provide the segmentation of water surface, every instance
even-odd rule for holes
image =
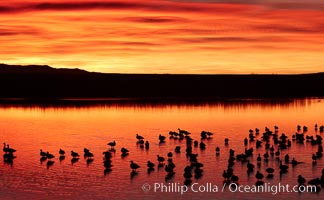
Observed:
[[[198,160],[204,164],[203,176],[197,180],[193,178],[192,181],[204,185],[208,182],[221,187],[223,183],[222,173],[227,167],[228,153],[231,148],[237,153],[244,153],[243,139],[249,135],[249,129],[259,128],[262,134],[266,126],[273,130],[275,125],[279,127],[279,134],[284,133],[290,137],[295,133],[297,124],[308,127],[307,135],[323,134],[314,130],[314,124],[323,125],[324,99],[308,99],[306,100],[272,101],[243,101],[189,104],[183,103],[161,104],[117,103],[107,103],[79,105],[35,105],[1,104],[0,109],[0,141],[9,143],[11,147],[17,149],[12,167],[6,163],[0,164],[0,189],[1,199],[117,199],[247,199],[274,198],[271,193],[256,193],[204,192],[199,193],[189,192],[182,195],[178,193],[145,192],[141,189],[143,184],[172,183],[183,184],[184,180],[183,174],[185,166],[190,164],[185,153],[186,142],[167,138],[165,143],[159,144],[158,138],[159,134],[168,136],[169,131],[175,131],[179,128],[187,130],[191,133],[192,138],[200,141],[200,133],[203,129],[214,133],[213,139],[205,140],[206,150],[193,147],[193,152],[199,154]],[[312,165],[312,154],[317,151],[317,146],[313,146],[309,143],[297,144],[293,142],[291,148],[282,151],[280,156],[281,160],[286,153],[304,163],[294,168],[289,167],[289,173],[279,176],[279,162],[275,157],[271,157],[268,163],[262,162],[261,167],[256,169],[249,177],[246,172],[246,164],[234,163],[234,173],[240,177],[239,183],[253,185],[256,181],[255,174],[257,170],[265,174],[265,168],[273,167],[276,171],[272,180],[263,179],[271,184],[286,183],[293,185],[297,185],[297,177],[300,173],[308,180],[319,177],[324,166],[323,160],[318,160],[317,165]],[[173,160],[176,165],[174,178],[169,181],[165,180],[166,173],[163,168],[156,169],[151,174],[147,173],[146,161],[150,160],[157,165],[157,155],[165,156],[170,151],[174,153]],[[105,176],[104,172],[102,152],[109,149],[107,142],[117,141],[116,150],[112,159],[112,171]],[[315,199],[323,197],[323,191],[319,193],[279,193],[274,197],[282,199]],[[90,149],[95,155],[94,161],[88,165],[82,155],[78,161],[72,165],[69,152],[73,150],[83,155],[83,147]],[[39,149],[55,154],[53,166],[47,167],[46,162],[40,163]],[[150,142],[150,150],[141,149],[136,142],[136,132]],[[141,166],[137,175],[131,177],[130,159]],[[261,148],[256,150],[250,159],[252,163],[256,164],[257,153],[265,153],[264,143]],[[60,148],[68,152],[65,159],[60,162],[58,152]],[[123,146],[130,150],[129,155],[122,158],[120,150]],[[175,154],[174,149],[176,145],[182,146],[181,154]],[[214,155],[216,146],[220,146],[221,152],[219,156]],[[229,145],[225,147],[224,138],[229,138]],[[251,142],[247,147],[255,147],[255,143]]]

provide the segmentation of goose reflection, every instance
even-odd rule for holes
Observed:
[[[60,156],[59,157],[59,161],[61,162],[66,158],[64,157],[66,156],[62,155]]]
[[[54,165],[55,161],[49,160],[48,160],[46,164],[47,168],[48,169]]]
[[[154,172],[155,169],[153,168],[148,168],[147,171],[148,174],[152,174],[150,173]]]
[[[122,152],[121,157],[123,158],[129,155],[129,150],[123,147],[122,149],[121,147],[121,154]]]
[[[109,174],[112,170],[111,168],[105,168],[104,170],[104,174],[105,176]]]
[[[3,155],[3,160],[5,165],[6,164],[12,167],[13,165],[13,160],[17,157],[12,154],[14,153],[6,153]]]
[[[44,162],[47,160],[47,157],[42,157],[41,156],[40,161],[41,166],[43,163]]]
[[[131,181],[133,179],[137,176],[138,176],[138,172],[136,171],[131,171],[130,176]]]
[[[73,165],[79,161],[79,158],[77,157],[73,157],[71,160],[71,164]]]
[[[89,167],[89,165],[93,163],[94,159],[92,158],[88,158],[86,161],[87,166]]]

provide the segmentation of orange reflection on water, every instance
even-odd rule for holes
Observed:
[[[196,148],[194,152],[199,154],[199,161],[205,164],[204,175],[200,182],[211,182],[221,183],[223,170],[227,168],[228,150],[233,147],[237,153],[244,152],[243,140],[248,134],[248,130],[258,128],[263,131],[265,126],[273,129],[274,125],[279,126],[280,134],[283,132],[290,136],[296,132],[297,124],[309,126],[309,135],[315,135],[314,124],[324,125],[322,114],[324,110],[323,100],[313,100],[295,100],[282,103],[278,102],[259,102],[210,103],[194,105],[190,104],[164,104],[160,105],[144,104],[104,104],[92,106],[52,106],[48,107],[3,105],[0,109],[0,141],[9,143],[13,148],[17,149],[13,167],[0,167],[0,178],[5,178],[10,184],[0,183],[4,194],[8,194],[15,184],[17,190],[31,195],[48,194],[48,187],[56,195],[75,195],[82,199],[90,197],[78,194],[85,186],[99,198],[107,198],[107,195],[113,195],[122,199],[126,199],[128,195],[117,192],[127,188],[134,193],[134,197],[139,198],[143,194],[138,189],[143,182],[164,181],[165,173],[163,169],[156,171],[148,176],[146,172],[146,163],[148,159],[156,163],[156,154],[165,155],[170,151],[174,151],[175,145],[180,145],[183,149],[181,154],[175,156],[176,174],[174,181],[183,182],[183,169],[188,163],[185,154],[185,140],[183,142],[167,139],[165,144],[158,144],[158,134],[168,136],[169,131],[176,131],[180,128],[190,131],[193,139],[200,140],[200,132],[204,130],[213,132],[214,136],[212,140],[205,141],[208,147],[204,152]],[[306,144],[302,146],[295,145],[286,152],[306,163],[303,167],[297,168],[285,176],[283,182],[296,183],[296,176],[300,173],[309,178],[317,177],[324,166],[322,159],[318,163],[317,168],[311,168],[311,156],[318,148]],[[102,152],[108,149],[107,142],[117,141],[116,152],[112,160],[113,164],[112,171],[107,178],[103,175]],[[71,164],[69,152],[73,150],[82,155],[85,147],[90,149],[95,155],[94,163],[87,166],[82,156],[77,163]],[[55,154],[54,165],[47,169],[45,164],[40,164],[39,149]],[[240,177],[240,183],[253,183],[254,179],[246,177],[245,167],[238,163],[235,167],[236,172]],[[149,151],[141,150],[136,143],[136,132],[145,137],[151,143]],[[129,165],[129,160],[133,160],[141,166],[138,176],[129,181],[130,170]],[[61,162],[58,161],[58,151],[60,147],[67,152],[66,159]],[[130,155],[124,158],[120,158],[120,150],[123,146],[130,150]],[[221,147],[221,157],[215,158],[215,146]],[[229,146],[224,146],[224,138],[230,138]],[[269,162],[268,166],[278,167],[275,161]],[[155,198],[157,194],[148,194],[148,199]],[[255,151],[264,154],[264,147]],[[279,177],[275,175],[274,182],[279,181]],[[175,197],[169,194],[166,199]],[[45,187],[43,181],[49,181]],[[255,143],[249,146],[255,148]],[[256,156],[251,160],[255,161]],[[106,192],[102,193],[103,188]],[[271,196],[263,196],[267,198]]]

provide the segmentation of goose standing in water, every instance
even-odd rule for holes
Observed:
[[[166,138],[166,137],[160,134],[159,137],[159,139],[160,143],[164,143]]]
[[[255,176],[258,180],[262,180],[264,177],[264,175],[258,171],[257,172]]]
[[[60,148],[59,153],[62,157],[63,156],[65,155],[65,151]]]
[[[290,160],[289,154],[286,154],[284,158],[285,159],[285,163],[289,163],[289,158]]]
[[[188,136],[188,135],[191,133],[187,131],[182,129],[178,128],[179,134]]]
[[[12,148],[9,147],[9,144],[6,145],[6,143],[3,143],[4,147],[3,146],[3,151],[6,153],[12,153],[16,152],[16,150]]]
[[[273,168],[267,168],[266,171],[268,173],[267,178],[269,179],[273,178],[274,174],[273,176],[274,170]]]
[[[159,163],[159,165],[163,165],[163,163],[165,160],[165,158],[161,156],[157,155],[157,159]]]
[[[89,151],[90,152],[85,152],[84,154],[84,158],[92,159],[94,156],[94,154],[93,153]]]
[[[74,158],[79,157],[79,154],[77,152],[71,151],[71,156]]]
[[[202,150],[205,150],[206,148],[206,144],[201,141],[199,144],[199,148]]]
[[[145,149],[148,150],[150,146],[150,145],[149,141],[146,141],[145,144]]]
[[[106,145],[109,145],[111,148],[111,150],[114,150],[114,148],[116,145],[115,139],[113,142],[110,142]]]
[[[7,144],[7,149],[8,153],[13,153],[17,151],[14,149],[9,147],[9,144]]]
[[[237,183],[239,181],[239,177],[233,174],[231,178],[231,181],[235,183]]]
[[[248,174],[254,171],[255,166],[253,164],[252,165],[248,159],[247,161],[247,170]]]
[[[90,151],[89,149],[85,148],[84,149],[84,154],[91,152]]]
[[[279,147],[278,149],[275,153],[275,156],[278,157],[280,156],[280,152]]]
[[[64,160],[65,158],[65,151],[60,148],[59,151],[60,157],[59,155],[59,160],[60,162]]]
[[[172,151],[171,153],[170,151],[167,155],[169,159],[171,158],[172,160],[173,155]]]
[[[220,153],[220,148],[217,146],[215,150],[216,150],[216,155],[219,155]]]
[[[49,159],[51,159],[55,157],[54,155],[49,153],[48,151],[46,154],[46,157]]]
[[[43,157],[47,157],[47,153],[45,152],[41,149],[40,150],[40,156]]]
[[[131,160],[130,163],[131,161],[130,167],[132,170],[132,172],[136,172],[137,169],[141,167],[139,165],[135,163]]]
[[[122,149],[121,147],[121,152],[122,152],[121,156],[124,157],[128,155],[129,154],[129,150],[123,147]]]
[[[212,134],[214,133],[207,131],[207,133],[206,133],[208,137],[209,138],[210,138],[214,135]]]
[[[263,185],[264,183],[262,180],[264,176],[263,174],[258,171],[257,172],[255,176],[257,179],[256,185]]]
[[[259,154],[258,153],[257,161],[258,163],[262,161],[261,155]]]
[[[283,174],[288,172],[288,166],[287,165],[283,165],[281,160],[279,161],[280,165],[279,166],[280,170],[280,174]]]
[[[227,139],[226,137],[224,140],[225,145],[228,145],[229,141],[228,137]]]
[[[147,167],[150,169],[154,169],[155,165],[153,162],[149,161],[147,163]]]
[[[144,137],[138,134],[136,134],[136,139],[140,141],[140,140],[144,140]]]
[[[300,185],[304,185],[306,183],[306,179],[301,175],[299,175],[297,179],[297,181],[299,184]]]

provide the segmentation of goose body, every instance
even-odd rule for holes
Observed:
[[[257,172],[255,176],[258,180],[262,180],[264,177],[264,175],[258,171]]]
[[[60,155],[64,155],[65,153],[65,151],[60,148],[59,153]]]
[[[166,137],[160,134],[159,137],[160,142],[164,142],[166,138]]]
[[[144,138],[144,137],[138,134],[136,134],[136,139],[141,140],[145,139]]]
[[[84,153],[84,157],[90,158],[94,157],[94,154],[89,151],[89,152]]]
[[[147,163],[147,167],[150,168],[154,168],[155,164],[153,162],[149,161]]]
[[[74,158],[79,157],[79,154],[77,152],[71,151],[71,156]]]
[[[140,166],[132,161],[129,162],[131,162],[130,167],[133,171],[134,172],[136,172],[137,169],[141,167]]]
[[[272,168],[268,168],[267,167],[266,172],[272,174],[270,173],[274,173],[274,169]]]
[[[40,156],[43,157],[47,157],[47,153],[45,152],[41,149],[40,150]]]
[[[160,164],[162,164],[165,160],[165,158],[161,156],[157,155],[157,159]]]
[[[111,146],[112,150],[116,145],[116,142],[114,140],[113,142],[109,142],[107,145]]]
[[[304,185],[306,181],[306,179],[300,175],[299,174],[297,181],[300,185]]]
[[[48,151],[46,154],[46,157],[49,159],[51,159],[55,157],[54,155],[49,153]]]
[[[9,144],[6,145],[6,143],[3,143],[4,147],[3,145],[3,151],[6,153],[12,153],[16,152],[16,150],[12,148],[9,147]]]
[[[123,147],[122,149],[121,147],[121,151],[123,154],[127,154],[129,151],[129,150]]]

